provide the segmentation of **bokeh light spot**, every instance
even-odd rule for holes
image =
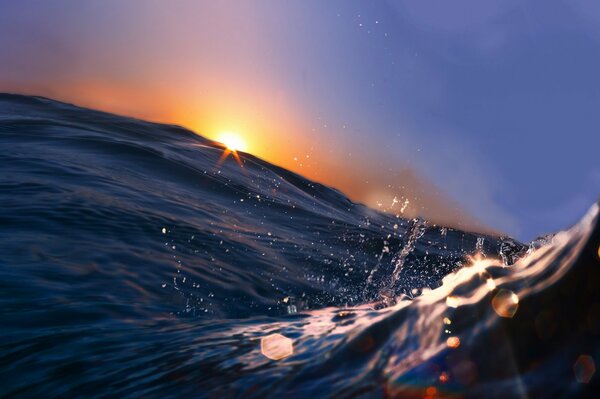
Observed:
[[[515,315],[518,309],[519,304],[519,300],[517,295],[513,292],[509,290],[505,289],[500,289],[494,296],[492,299],[492,306],[494,310],[500,317],[511,318]]]
[[[448,373],[444,372],[442,372],[439,377],[440,384],[441,383],[446,383],[450,380],[449,379]]]
[[[435,398],[438,392],[437,388],[433,386],[428,386],[425,391],[425,396],[422,398],[425,399]]]
[[[457,337],[453,336],[448,338],[446,342],[448,347],[454,349],[459,347],[460,345],[460,339]]]
[[[574,365],[573,369],[577,382],[586,384],[589,383],[596,371],[595,363],[592,357],[588,355],[580,355]]]
[[[290,356],[293,354],[293,343],[291,339],[284,336],[280,334],[275,333],[262,338],[261,341],[261,353],[266,357],[273,360],[280,360]]]

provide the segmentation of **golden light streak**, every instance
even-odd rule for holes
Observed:
[[[448,296],[446,299],[446,305],[449,307],[453,308],[457,308],[461,303],[460,299],[458,297],[452,296]]]

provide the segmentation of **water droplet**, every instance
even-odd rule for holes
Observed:
[[[288,307],[287,305],[287,310],[288,314],[293,314],[297,313],[297,307],[295,305],[291,304]]]
[[[509,238],[502,240],[499,251],[505,266],[509,266],[513,264],[526,254],[528,248],[524,246]]]
[[[390,288],[394,287],[400,277],[406,259],[413,251],[417,242],[424,234],[427,228],[427,222],[424,220],[419,218],[415,218],[411,220],[407,233],[408,238],[400,252],[396,254],[394,263],[395,265],[391,280]]]
[[[483,255],[483,247],[485,239],[484,237],[477,237],[476,248],[476,252]]]

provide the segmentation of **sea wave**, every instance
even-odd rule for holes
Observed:
[[[596,386],[592,367],[599,355],[600,307],[598,284],[598,208],[596,204],[574,228],[526,245],[510,238],[461,231],[422,220],[381,213],[350,201],[342,193],[245,153],[230,154],[220,145],[182,128],[113,115],[37,97],[0,94],[0,274],[0,306],[2,310],[0,336],[0,396],[233,397],[425,397],[560,397],[591,394]]]

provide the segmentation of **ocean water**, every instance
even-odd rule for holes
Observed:
[[[245,153],[230,154],[219,145],[180,127],[150,123],[73,106],[43,98],[2,94],[0,101],[0,397],[239,398],[265,397],[396,398],[502,398],[595,397],[600,378],[594,369],[600,366],[600,233],[597,203],[571,228],[529,243],[438,226],[424,219],[406,219],[391,213],[381,213],[351,201],[341,193]]]

